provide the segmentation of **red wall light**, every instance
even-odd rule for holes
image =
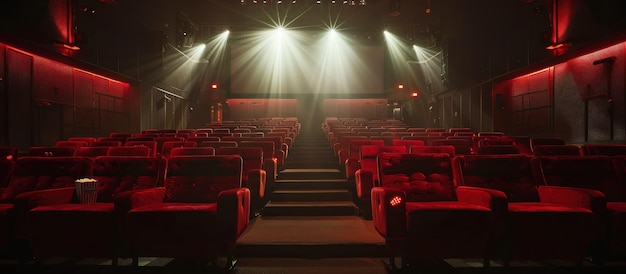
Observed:
[[[400,83],[399,83],[397,87],[399,88],[397,89],[404,89],[404,84]]]
[[[210,83],[210,88],[214,90],[217,90],[219,87],[217,83],[212,83],[211,85]]]
[[[414,91],[411,93],[411,97],[415,98],[419,97],[419,92],[418,91]]]

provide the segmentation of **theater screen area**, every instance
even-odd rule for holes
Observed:
[[[351,42],[339,34],[331,33],[315,36],[275,31],[256,36],[257,40],[244,43],[232,43],[230,47],[231,52],[231,94],[266,94],[270,95],[291,94],[354,94],[367,95],[380,94],[384,92],[384,47],[380,45],[364,45]]]

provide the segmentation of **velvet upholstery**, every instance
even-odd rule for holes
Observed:
[[[239,155],[217,155],[215,156],[197,156],[171,157],[168,161],[168,165],[164,187],[135,192],[125,199],[125,204],[132,207],[127,216],[127,226],[136,264],[136,257],[142,256],[170,257],[193,260],[209,260],[221,255],[231,256],[238,238],[248,225],[250,210],[250,191],[241,187],[241,179],[243,160]]]
[[[109,148],[105,146],[98,146],[94,147],[90,146],[88,147],[80,147],[76,149],[75,154],[76,157],[82,157],[95,158],[99,156],[106,156]]]
[[[533,148],[533,154],[536,156],[562,155],[578,156],[582,155],[581,147],[574,145],[535,145]]]
[[[176,147],[171,150],[170,155],[171,157],[176,156],[192,156],[194,155],[199,156],[203,155],[207,156],[211,155],[215,155],[215,149],[211,147]]]
[[[27,154],[28,156],[39,157],[70,157],[74,156],[76,148],[72,146],[63,146],[59,147],[53,146],[33,146],[28,149]]]
[[[432,146],[441,146],[450,145],[454,147],[455,149],[455,154],[460,155],[467,155],[472,154],[472,142],[468,139],[438,139],[431,142]]]
[[[581,263],[591,240],[594,216],[592,210],[594,202],[601,205],[603,200],[601,193],[597,192],[590,193],[569,188],[543,186],[544,182],[536,179],[532,163],[532,156],[521,155],[472,155],[458,156],[453,159],[454,178],[460,186],[457,190],[459,200],[484,206],[488,206],[493,210],[495,218],[495,228],[494,233],[495,243],[492,256],[504,259],[507,266],[511,260],[542,259],[566,259]]]
[[[130,257],[128,242],[125,231],[125,216],[130,207],[114,203],[118,196],[126,196],[130,192],[151,188],[163,185],[166,160],[161,156],[149,157],[134,157],[102,156],[95,159],[92,178],[98,180],[98,198],[96,204],[83,204],[77,203],[73,188],[43,191],[37,194],[40,206],[33,208],[28,215],[30,228],[29,237],[35,256],[39,259],[60,256],[79,258],[106,257],[115,259],[112,263],[116,264],[116,257]]]
[[[5,188],[7,185],[12,174],[15,161],[13,160],[8,159],[4,158],[0,158],[0,188]]]
[[[585,155],[596,155],[617,156],[626,156],[626,144],[585,144],[581,146],[582,153]]]
[[[154,157],[155,155],[153,152],[152,148],[148,146],[139,145],[137,146],[133,146],[111,147],[108,148],[106,156],[116,156],[127,157],[131,156],[148,157]],[[128,142],[133,143],[134,141]],[[150,142],[153,143],[155,142]]]
[[[370,194],[373,187],[378,184],[378,173],[377,156],[381,153],[385,152],[390,153],[407,153],[406,147],[402,146],[390,146],[368,145],[363,145],[360,149],[360,169],[357,170],[355,174],[355,187],[358,201],[370,201]]]
[[[260,210],[266,201],[266,196],[273,188],[267,184],[267,173],[263,168],[263,149],[259,147],[241,147],[231,148],[225,147],[220,149],[217,155],[237,155],[241,156],[243,160],[242,175],[242,187],[246,187],[250,190],[252,211]]]
[[[25,242],[28,225],[27,220],[27,214],[29,210],[44,202],[36,193],[41,190],[52,189],[72,189],[75,179],[91,176],[93,165],[89,159],[80,157],[40,157],[24,156],[16,159],[9,183],[5,188],[0,188],[1,199],[0,206],[0,229],[3,233],[0,236],[0,253],[8,254],[14,258],[24,254],[15,254],[18,245],[22,248]]]
[[[621,157],[612,157],[600,155],[592,155],[590,156],[543,156],[533,158],[532,162],[537,180],[542,180],[545,184],[553,186],[563,186],[582,189],[587,192],[598,191],[602,193],[605,203],[599,198],[590,205],[595,215],[594,230],[594,247],[592,251],[595,259],[602,261],[607,258],[618,256],[624,257],[626,253],[625,241],[613,242],[624,234],[623,230],[615,230],[614,223],[626,222],[624,212],[619,212],[620,204],[626,203],[626,183],[620,173],[619,165]]]
[[[379,186],[373,188],[371,192],[372,214],[374,227],[385,240],[393,264],[393,258],[398,255],[403,259],[402,266],[425,260],[437,260],[449,258],[489,258],[494,217],[489,207],[466,202],[457,202],[452,177],[451,157],[446,154],[381,153],[378,157],[378,168]]]
[[[169,157],[171,150],[176,147],[197,147],[197,143],[192,141],[168,141],[163,143],[162,148],[160,152],[161,155],[165,157]]]
[[[274,157],[275,146],[275,142],[265,141],[244,141],[238,146],[245,147],[261,147],[263,150],[264,161],[263,168],[267,173],[267,178],[273,182],[277,178],[278,174],[279,167],[278,163],[278,159]]]
[[[124,147],[146,147],[150,149],[149,152],[148,156],[156,156],[158,152],[157,142],[155,141],[128,141],[124,143]],[[123,156],[131,156],[139,154],[143,154],[144,149],[138,149],[134,151],[132,150],[124,149],[112,149],[115,150],[114,155]],[[115,153],[119,150],[120,153]],[[109,156],[111,153],[113,152],[109,152]]]
[[[346,178],[350,180],[354,178],[356,172],[359,168],[360,162],[360,155],[361,147],[365,145],[385,146],[384,141],[380,140],[361,140],[357,139],[349,142],[347,149],[343,149],[339,151],[339,166],[344,168],[345,172]]]
[[[452,157],[456,156],[456,151],[454,147],[454,146],[449,145],[445,145],[443,146],[412,146],[409,148],[409,152],[415,154],[420,154],[445,153]]]

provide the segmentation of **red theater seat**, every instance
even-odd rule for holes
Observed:
[[[489,207],[493,210],[495,218],[495,228],[493,232],[495,242],[492,257],[504,260],[505,266],[509,266],[511,260],[536,260],[557,259],[572,260],[581,265],[591,240],[594,215],[590,208],[582,205],[593,203],[591,199],[586,200],[578,199],[582,192],[571,188],[562,188],[545,186],[542,181],[535,180],[533,169],[531,165],[531,156],[521,155],[467,155],[455,157],[453,161],[454,178],[458,181],[457,193],[460,200]],[[600,204],[603,200],[600,193],[596,193]]]
[[[536,179],[550,186],[570,187],[590,191],[599,191],[604,195],[606,204],[600,202],[588,203],[595,213],[594,240],[591,252],[597,262],[601,262],[605,259],[615,257],[626,258],[626,236],[624,232],[626,227],[626,182],[615,167],[620,164],[621,159],[607,156],[596,155],[594,156],[542,156],[533,158],[532,162]],[[579,199],[578,203],[585,204],[586,200]]]
[[[23,253],[24,250],[28,250],[27,232],[29,227],[27,220],[27,214],[29,210],[43,203],[42,195],[37,195],[36,191],[40,190],[73,187],[75,179],[91,176],[92,170],[92,161],[86,158],[78,157],[36,157],[24,156],[16,159],[9,183],[4,187],[0,188],[0,254],[8,254],[12,259],[29,260],[32,255]]]
[[[452,258],[483,258],[485,266],[488,266],[494,219],[493,212],[486,206],[481,206],[466,202],[457,201],[450,156],[446,154],[421,154],[383,153],[378,155],[378,169],[379,185],[373,188],[371,194],[372,212],[374,227],[384,239],[390,256],[390,263],[395,266],[394,258],[398,256],[402,258],[402,268],[410,266],[414,263]]]
[[[232,155],[215,155],[217,156],[171,157],[168,162],[164,187],[156,188],[133,192],[129,199],[131,209],[127,216],[127,228],[133,254],[133,264],[137,267],[138,257],[167,257],[199,262],[214,260],[219,256],[226,256],[228,269],[233,265],[232,255],[238,238],[248,225],[250,212],[250,191],[241,187],[241,179],[243,162],[240,156]]]
[[[197,147],[197,143],[196,142],[188,141],[167,141],[162,144],[162,148],[160,152],[161,155],[165,157],[169,157],[170,154],[172,149],[178,147]]]
[[[74,156],[77,147],[71,146],[63,146],[59,147],[55,146],[37,146],[28,148],[27,156],[44,157],[70,157]]]
[[[363,215],[367,218],[371,217],[371,195],[371,189],[378,184],[378,171],[377,158],[380,153],[407,153],[407,150],[405,146],[392,146],[370,145],[362,145],[360,149],[359,169],[354,172],[356,201]]]
[[[107,152],[107,156],[119,156],[123,157],[134,156],[139,156],[146,157],[155,156],[150,147],[146,146],[125,146],[121,147],[109,147]]]
[[[181,156],[206,156],[215,155],[215,149],[211,147],[176,147],[172,149],[170,153],[170,157]]]
[[[242,187],[246,187],[250,189],[251,199],[251,213],[255,214],[262,208],[267,201],[267,197],[272,189],[267,184],[267,173],[263,168],[263,163],[264,159],[263,154],[263,149],[260,147],[224,147],[219,150],[218,155],[237,155],[241,156],[243,160],[242,181]]]
[[[74,187],[40,191],[37,202],[43,206],[33,208],[28,214],[30,228],[29,237],[36,259],[41,260],[53,257],[89,258],[113,258],[112,264],[117,265],[117,257],[131,257],[125,231],[125,216],[133,202],[127,198],[134,191],[163,185],[163,178],[165,170],[165,160],[161,157],[113,157],[103,156],[95,159],[92,178],[98,181],[97,203],[82,204],[77,201]]]

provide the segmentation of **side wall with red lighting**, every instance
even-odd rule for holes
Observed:
[[[626,41],[590,53],[573,58],[559,64],[518,77],[494,83],[493,93],[494,107],[494,129],[514,135],[545,136],[556,136],[564,138],[570,143],[605,142],[623,142],[626,138],[625,126],[626,114],[625,78],[626,74],[625,59]]]
[[[127,81],[118,80],[95,73],[86,68],[45,57],[15,47],[0,43],[0,102],[1,108],[0,121],[0,144],[16,146],[22,149],[38,145],[54,145],[55,141],[74,136],[100,136],[107,135],[111,132],[134,132],[139,130],[140,113],[138,88]]]

